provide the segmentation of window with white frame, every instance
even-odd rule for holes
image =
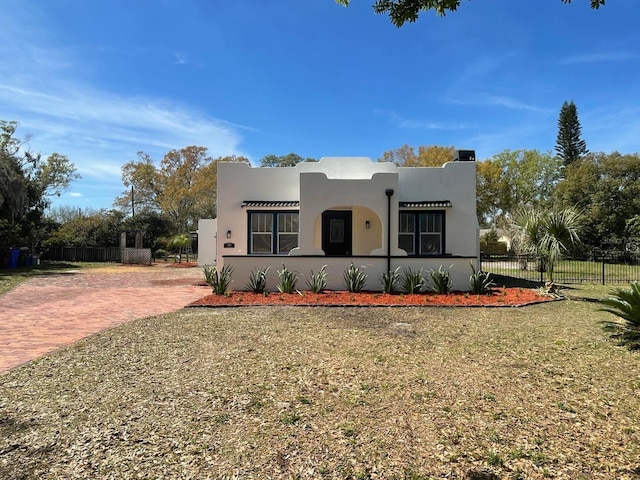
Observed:
[[[249,254],[287,254],[294,248],[298,247],[299,225],[299,216],[298,212],[261,212],[255,212],[249,212]]]
[[[401,211],[399,214],[399,229],[398,246],[406,251],[408,255],[426,256],[431,255],[444,255],[444,211]]]

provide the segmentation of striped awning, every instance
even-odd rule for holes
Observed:
[[[250,207],[254,208],[256,207],[279,208],[290,208],[299,207],[299,201],[264,201],[246,200],[242,202],[241,207]]]
[[[450,208],[453,206],[449,200],[442,200],[440,201],[423,201],[403,202],[399,202],[399,207],[402,208]]]

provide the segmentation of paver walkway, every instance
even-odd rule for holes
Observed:
[[[158,265],[148,267],[121,266],[104,269],[71,271],[34,277],[0,298],[0,373],[103,330],[132,320],[174,311],[210,293],[210,288],[195,285],[204,279],[200,268],[174,268]]]

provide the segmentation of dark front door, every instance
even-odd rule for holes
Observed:
[[[322,248],[327,256],[350,256],[352,249],[352,211],[327,210],[323,212],[322,219]]]

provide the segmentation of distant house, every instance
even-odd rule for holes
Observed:
[[[509,235],[504,229],[499,228],[495,229],[479,229],[479,237],[481,241],[481,250],[483,245],[489,245],[497,243],[502,244],[502,248],[507,252],[511,250],[512,239]],[[496,237],[495,239],[487,240],[490,236]],[[487,253],[493,253],[492,251]]]
[[[451,271],[455,289],[467,290],[471,263],[478,267],[479,247],[476,208],[476,166],[474,160],[449,162],[441,167],[398,167],[392,163],[375,163],[364,157],[329,157],[313,163],[300,163],[293,167],[271,168],[255,167],[242,163],[222,163],[218,164],[217,209],[217,226],[210,220],[201,220],[199,262],[203,264],[231,265],[233,269],[234,289],[243,289],[252,270],[271,267],[267,288],[274,290],[277,282],[276,271],[286,267],[299,273],[303,289],[303,277],[327,264],[328,289],[344,290],[342,273],[352,264],[364,267],[368,277],[367,290],[380,290],[380,274],[401,267],[430,270],[442,266]]]

